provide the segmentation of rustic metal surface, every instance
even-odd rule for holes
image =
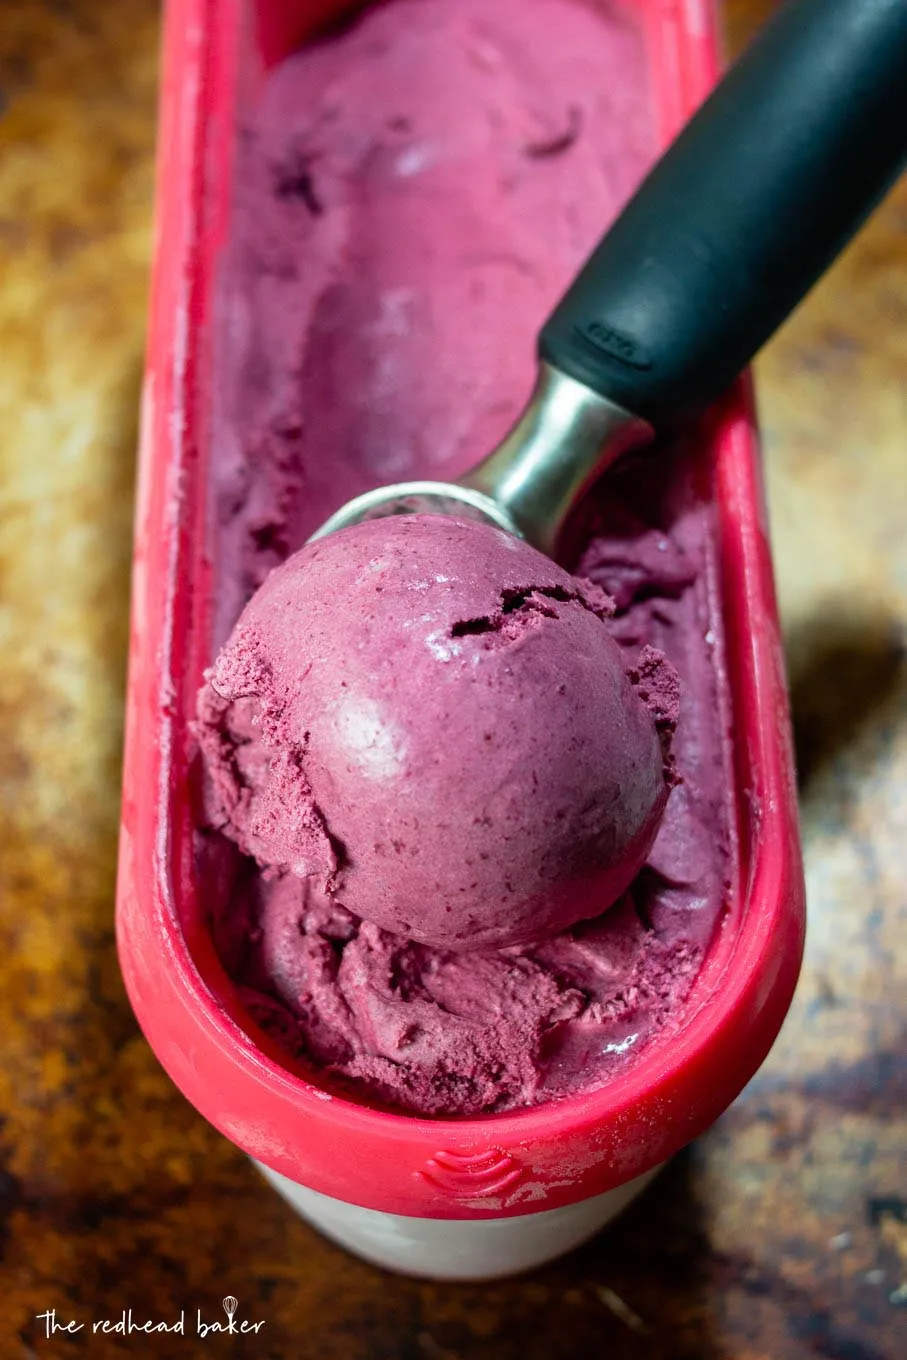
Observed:
[[[609,1234],[550,1269],[496,1286],[445,1287],[391,1278],[351,1259],[302,1225],[260,1183],[243,1157],[205,1125],[167,1081],[138,1033],[123,993],[114,953],[112,908],[133,464],[148,253],[158,14],[153,0],[5,0],[0,31],[0,706],[0,1358],[229,1355],[294,1360],[529,1360],[591,1355],[660,1360],[897,1360],[907,1354],[907,902],[904,868],[907,842],[907,564],[904,449],[907,418],[907,183],[760,362],[761,406],[797,732],[811,919],[806,968],[792,1015],[764,1072],[715,1129],[669,1170]],[[226,1294],[239,1299],[237,1317],[266,1323],[245,1338],[91,1335],[91,1324],[132,1308],[135,1320],[222,1319]],[[727,8],[735,47],[769,8],[767,0],[737,0]],[[36,1315],[52,1310],[84,1328],[48,1339]]]

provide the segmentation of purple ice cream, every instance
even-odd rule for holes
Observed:
[[[633,672],[606,627],[613,606],[600,588],[571,576],[532,547],[494,527],[422,514],[368,522],[311,543],[273,572],[246,607],[201,696],[199,732],[224,830],[264,868],[310,878],[331,900],[367,922],[440,949],[471,950],[539,941],[606,910],[623,894],[644,864],[661,820],[672,778],[664,760],[677,717],[677,676],[657,651],[645,649]]]
[[[209,779],[198,846],[208,873],[214,941],[253,1018],[281,1042],[288,1061],[358,1099],[428,1116],[508,1110],[596,1088],[681,1022],[692,986],[725,911],[734,846],[709,473],[688,449],[616,469],[586,510],[586,542],[575,579],[544,559],[510,577],[491,562],[478,601],[437,589],[415,651],[435,710],[421,726],[405,708],[407,734],[399,749],[374,711],[331,709],[344,677],[328,663],[316,679],[322,728],[292,726],[306,666],[331,632],[306,590],[305,553],[270,575],[344,499],[382,481],[411,476],[455,477],[497,442],[525,400],[533,377],[532,335],[653,155],[641,40],[621,6],[558,0],[392,0],[340,35],[308,49],[274,71],[239,158],[233,234],[220,289],[215,420],[217,634],[223,642],[255,588],[266,582],[213,669],[199,714]],[[514,946],[464,953],[462,931],[433,947],[453,887],[488,888],[469,865],[463,819],[486,814],[451,796],[448,836],[418,841],[426,875],[410,899],[394,898],[394,840],[412,849],[420,794],[441,818],[443,778],[466,760],[461,734],[490,730],[515,774],[480,842],[487,873],[504,877],[509,813],[525,818],[536,773],[546,842],[519,838],[523,880],[542,883],[552,912]],[[548,813],[563,808],[570,770],[557,756],[580,732],[591,733],[582,778],[601,795],[620,788],[620,814],[608,823],[613,842],[596,867],[603,915],[557,930],[597,909],[573,868],[585,828],[552,839]],[[589,655],[554,681],[525,733],[505,701],[507,649],[545,671],[543,631],[580,630]],[[457,641],[488,683],[465,720],[460,698],[446,720],[452,739],[436,734],[445,694],[432,683],[430,636],[446,647]],[[368,641],[365,594],[354,604],[353,577],[376,553],[370,543],[336,591],[334,624],[347,657]],[[398,788],[399,825],[387,800],[361,801],[362,761],[395,763],[402,752],[418,777]],[[681,678],[680,714],[672,749],[678,778],[649,849],[666,793],[662,740],[676,717],[670,675],[647,648],[665,653]],[[223,892],[224,832],[247,854]],[[275,647],[273,617],[295,609],[300,620]],[[382,616],[381,634],[418,619],[417,609]],[[398,531],[384,528],[378,555],[393,556]],[[544,727],[551,697],[565,700],[553,731]],[[409,580],[430,580],[429,564],[410,561]],[[356,672],[357,698],[380,698]],[[545,583],[567,599],[529,590]],[[479,928],[492,916],[469,906]],[[573,887],[558,896],[558,871]],[[609,619],[601,591],[616,600]]]

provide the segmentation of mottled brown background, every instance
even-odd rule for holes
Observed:
[[[136,1029],[117,973],[112,918],[134,452],[150,236],[158,10],[155,0],[3,0],[0,15],[0,924],[0,1358],[143,1355],[422,1360],[551,1360],[575,1356],[707,1360],[896,1360],[907,1355],[907,948],[903,947],[907,829],[907,182],[759,363],[760,397],[798,743],[811,921],[806,969],[792,1015],[764,1072],[707,1138],[678,1160],[612,1232],[550,1269],[494,1287],[430,1285],[385,1276],[324,1243],[265,1190],[243,1157],[203,1123],[166,1080]],[[212,1319],[228,1291],[240,1299],[240,1315],[267,1320],[257,1339],[43,1339],[34,1315],[50,1307],[83,1322],[132,1308],[159,1319],[199,1306]],[[735,0],[726,7],[734,49],[768,11],[770,0]]]

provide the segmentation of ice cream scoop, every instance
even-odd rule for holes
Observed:
[[[834,254],[890,177],[904,150],[907,10],[889,0],[798,0],[785,10],[653,172],[541,331],[537,393],[508,439],[462,483],[417,483],[383,489],[351,503],[267,581],[246,609],[202,692],[199,729],[223,828],[268,871],[314,878],[327,896],[362,920],[442,949],[503,947],[554,934],[609,907],[633,879],[650,849],[668,794],[661,742],[677,707],[670,674],[644,654],[633,679],[605,627],[606,603],[529,545],[553,552],[566,514],[595,471],[666,416],[704,404],[729,381]],[[431,507],[435,514],[385,516]]]
[[[902,0],[787,0],[676,140],[610,229],[539,333],[539,377],[528,406],[502,444],[458,482],[407,482],[380,488],[353,499],[328,519],[316,538],[365,519],[415,511],[472,516],[520,535],[545,552],[554,553],[566,517],[586,487],[627,448],[651,438],[658,424],[708,405],[738,375],[848,241],[903,165],[907,148],[907,7]]]
[[[266,868],[308,878],[331,902],[393,933],[452,951],[511,945],[544,938],[610,907],[634,879],[652,847],[673,779],[666,749],[677,715],[678,679],[659,652],[647,647],[633,669],[605,625],[612,603],[596,585],[576,579],[529,545],[493,526],[446,517],[416,515],[362,523],[305,547],[272,572],[245,609],[201,693],[198,731],[224,829]]]

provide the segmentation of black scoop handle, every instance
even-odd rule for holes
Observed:
[[[830,264],[888,188],[907,159],[907,0],[787,0],[659,161],[595,251],[540,332],[540,358],[636,414],[655,421],[704,407],[735,378]]]

